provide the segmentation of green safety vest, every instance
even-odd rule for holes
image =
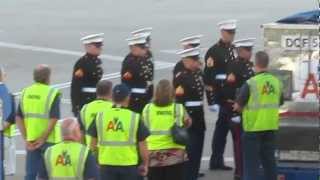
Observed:
[[[243,125],[244,131],[249,132],[253,132],[271,130],[277,130],[279,127],[279,107],[282,90],[282,85],[280,81],[274,76],[269,73],[261,73],[249,79],[247,82],[248,86],[249,84],[250,96],[247,104],[244,108],[242,116],[243,116]]]
[[[131,111],[127,109],[121,108],[111,108],[98,113],[96,121],[97,132],[98,136],[98,161],[100,165],[123,166],[137,165],[138,163],[137,141],[137,137],[138,125],[140,119],[140,115]]]
[[[26,129],[26,137],[27,141],[34,141],[41,137],[46,130],[47,130],[50,119],[50,112],[52,104],[54,100],[59,93],[59,91],[45,84],[35,83],[29,87],[25,88],[22,93],[22,97],[20,105],[24,117],[24,121]],[[58,122],[54,129],[50,134],[46,142],[55,143],[61,141],[61,133]]]
[[[177,144],[173,142],[173,139],[171,133],[171,129],[175,123],[179,126],[183,126],[183,122],[185,114],[185,110],[183,106],[184,105],[172,103],[171,105],[164,107],[159,107],[152,103],[146,105],[143,111],[143,118],[145,125],[149,128],[151,135],[147,139],[148,149],[151,150],[172,149],[176,148],[181,149],[185,149],[185,147]]]
[[[92,123],[96,117],[97,113],[102,111],[105,109],[111,108],[112,106],[112,102],[104,100],[96,100],[83,106],[80,113],[81,119],[81,121],[85,129],[85,132],[87,132]],[[92,137],[86,134],[85,137],[85,143],[88,147],[89,146],[91,145]]]
[[[52,180],[64,180],[66,179],[71,180],[82,180],[84,172],[85,165],[89,151],[89,148],[79,143],[75,142],[71,142],[65,141],[67,142],[62,142],[53,146],[49,147],[46,151],[44,155],[45,163],[49,179]]]

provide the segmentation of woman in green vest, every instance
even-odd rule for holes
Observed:
[[[191,120],[184,109],[183,105],[174,103],[174,90],[172,86],[170,81],[166,80],[161,80],[158,84],[155,91],[154,98],[153,102],[146,105],[144,109],[142,114],[144,122],[151,132],[151,136],[147,137],[148,149],[150,152],[150,158],[148,180],[183,180],[184,170],[184,163],[187,159],[184,145],[180,145],[175,143],[171,134],[171,129],[175,124],[175,123],[179,126],[189,127],[191,124]]]

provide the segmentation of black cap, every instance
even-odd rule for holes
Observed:
[[[116,102],[120,102],[122,101],[130,95],[130,89],[124,84],[120,84],[116,85],[113,89],[113,100]]]

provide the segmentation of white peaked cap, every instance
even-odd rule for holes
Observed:
[[[83,44],[98,43],[103,42],[104,40],[104,33],[100,33],[96,34],[92,34],[84,37],[79,40],[81,40]]]
[[[237,20],[233,19],[229,19],[231,20],[226,20],[222,21],[217,24],[219,26],[220,30],[235,30],[237,27]]]
[[[183,58],[192,56],[196,56],[200,55],[200,48],[198,47],[194,47],[196,48],[191,48],[183,50],[182,50],[176,53],[179,55]]]
[[[150,36],[152,32],[153,28],[151,27],[147,27],[145,28],[139,29],[132,32],[131,33],[132,35],[145,34],[146,36]]]
[[[180,42],[182,45],[198,44],[200,44],[201,40],[201,37],[203,37],[203,35],[199,35],[201,34],[197,35],[191,36],[181,39]]]
[[[129,47],[131,45],[142,44],[146,44],[147,42],[147,37],[149,37],[145,34],[137,34],[135,35],[134,35],[131,37],[125,40],[129,41],[128,42]]]
[[[252,47],[254,46],[254,42],[256,38],[249,38],[245,39],[242,39],[236,40],[233,42],[236,48],[237,47]]]

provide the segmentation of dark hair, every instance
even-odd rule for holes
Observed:
[[[47,65],[42,64],[40,65],[39,65],[34,69],[33,74],[34,81],[40,83],[47,84],[49,82],[51,71],[50,67]]]
[[[112,89],[112,85],[113,85],[111,81],[105,80],[100,80],[97,85],[97,91],[96,89],[97,96],[106,96],[111,94]]]
[[[269,57],[267,53],[263,51],[258,51],[255,55],[255,65],[261,68],[267,68],[269,64]]]
[[[174,99],[174,89],[170,81],[165,79],[161,79],[163,80],[160,80],[156,87],[154,94],[154,98],[153,101],[155,105],[160,106],[166,106],[172,103]]]

